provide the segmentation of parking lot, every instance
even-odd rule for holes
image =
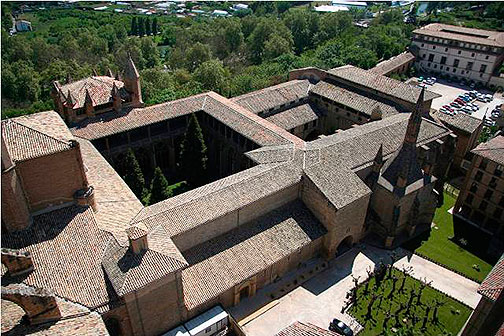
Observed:
[[[456,99],[459,95],[472,90],[472,89],[467,86],[463,86],[458,83],[448,83],[447,81],[439,80],[434,84],[426,87],[427,89],[441,95],[441,97],[434,99],[432,103],[432,108],[438,110],[444,105],[448,105]],[[488,118],[491,112],[495,107],[497,105],[504,103],[504,100],[501,93],[495,93],[493,101],[486,103],[475,100],[474,103],[481,108],[470,115],[482,120],[486,112]],[[487,94],[487,93],[492,94],[492,92],[485,90],[478,90],[479,92]],[[412,80],[416,82],[416,79]]]

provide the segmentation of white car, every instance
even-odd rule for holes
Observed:
[[[493,96],[489,94],[485,94],[484,96],[487,100],[489,102],[493,100]]]

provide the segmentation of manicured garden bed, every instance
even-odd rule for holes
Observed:
[[[365,329],[358,335],[374,335],[393,334],[391,329],[402,330],[408,330],[413,335],[457,335],[471,313],[471,308],[426,285],[421,291],[419,304],[417,295],[423,283],[406,274],[403,291],[400,290],[404,276],[402,272],[394,268],[390,279],[387,274],[378,287],[374,287],[376,282],[374,277],[359,286],[357,293],[357,301],[350,308],[348,313],[358,320]],[[393,284],[393,276],[397,278],[395,288]],[[366,293],[366,282],[369,282],[368,289]],[[424,318],[428,314],[427,320]]]
[[[467,250],[460,242],[456,242],[451,239],[454,235],[453,222],[453,216],[447,211],[455,205],[455,199],[449,195],[445,193],[444,198],[444,204],[441,208],[437,209],[433,220],[436,226],[431,229],[430,234],[428,238],[422,236],[402,246],[418,254],[476,281],[481,282],[491,270],[492,265]],[[466,237],[470,244],[470,237]]]

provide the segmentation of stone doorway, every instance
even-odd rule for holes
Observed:
[[[248,286],[243,287],[240,291],[240,301],[241,301],[246,298],[249,297],[250,287]]]
[[[353,242],[353,238],[352,236],[348,236],[342,240],[339,244],[336,250],[336,256],[338,256],[346,252],[351,249]]]

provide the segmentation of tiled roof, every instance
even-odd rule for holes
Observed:
[[[255,115],[249,111],[227,99],[213,92],[209,92],[187,98],[143,108],[136,108],[129,111],[125,111],[119,116],[113,112],[104,114],[100,118],[86,119],[76,127],[72,128],[72,133],[76,136],[91,140],[101,138],[177,117],[200,111],[207,113],[254,142],[262,146],[285,144],[291,142],[301,142],[303,141],[275,125]]]
[[[415,57],[410,51],[406,51],[402,53],[387,60],[385,60],[379,63],[374,67],[368,70],[375,73],[381,75],[386,75],[394,70],[415,59]]]
[[[82,139],[77,139],[80,144],[83,162],[86,168],[86,174],[89,184],[94,187],[94,196],[99,210],[94,214],[99,228],[114,234],[119,239],[118,234],[123,233],[129,226],[130,221],[143,207],[141,203],[123,180],[89,141]],[[124,233],[122,237],[124,243],[127,243],[127,237]]]
[[[504,47],[504,32],[493,31],[470,28],[436,23],[432,23],[413,31],[413,34],[418,34],[440,38],[450,39],[466,43],[474,43],[484,45],[499,47]]]
[[[299,182],[301,178],[300,169],[292,164],[287,163],[282,165],[270,164],[257,166],[169,199],[145,208],[138,215],[133,222],[142,221],[147,227],[152,228],[161,224],[176,243],[177,235],[190,234],[190,230],[211,221],[251,203],[295,184]]]
[[[400,112],[397,107],[365,96],[347,89],[333,85],[323,81],[321,81],[312,88],[311,92],[346,106],[356,111],[361,112],[370,117],[373,109],[378,108],[381,110],[383,119],[389,116]]]
[[[285,328],[274,336],[338,336],[341,334],[334,332],[330,331],[316,326],[310,323],[305,323],[297,321],[296,322]]]
[[[293,159],[294,149],[293,145],[284,145],[280,146],[273,146],[263,147],[244,153],[255,162],[259,164],[272,163],[284,162]]]
[[[338,79],[354,83],[377,91],[411,103],[416,103],[420,94],[421,89],[394,79],[381,75],[356,67],[349,65],[339,67],[326,71],[334,77]],[[430,91],[425,91],[425,101],[440,97],[440,95]]]
[[[482,120],[471,116],[464,113],[458,113],[457,115],[453,116],[438,112],[431,114],[436,117],[444,124],[448,127],[452,128],[468,133],[472,134],[482,124]]]
[[[329,171],[322,165],[315,165],[305,170],[307,176],[327,198],[330,203],[337,209],[342,208],[350,203],[371,193],[371,191],[359,177],[349,169],[342,168]]]
[[[309,144],[308,148],[314,149],[319,148],[321,152],[321,160],[329,171],[342,167],[347,167],[354,170],[364,165],[372,163],[380,145],[383,144],[383,153],[384,157],[389,156],[399,148],[404,138],[410,113],[401,113],[389,117],[382,120],[369,123],[334,134],[314,141]],[[422,119],[418,138],[417,147],[450,133],[447,128],[426,119]]]
[[[487,142],[479,144],[476,148],[474,148],[471,152],[475,154],[483,157],[487,159],[495,162],[501,165],[504,165],[504,136],[498,135]]]
[[[303,125],[310,122],[318,119],[321,114],[316,107],[317,106],[307,103],[294,107],[278,113],[266,118],[269,121],[286,130],[289,130],[295,127]]]
[[[33,217],[33,223],[28,229],[14,233],[3,233],[1,239],[3,247],[17,249],[30,252],[33,258],[34,270],[24,278],[23,283],[30,286],[47,289],[59,296],[75,302],[79,302],[89,308],[100,306],[114,300],[109,294],[105,281],[105,276],[100,263],[107,240],[107,234],[98,229],[92,210],[88,207],[71,206]]]
[[[504,253],[497,263],[483,281],[478,289],[478,293],[493,301],[496,301],[504,290]]]
[[[289,103],[308,97],[308,92],[311,86],[308,80],[293,80],[270,87],[232,98],[230,99],[236,103],[256,114],[269,110],[271,108],[279,108],[280,105]]]
[[[295,201],[271,212],[257,220],[234,229],[220,236],[192,248],[184,254],[191,266],[182,271],[182,277],[185,303],[189,310],[194,309],[208,300],[216,297],[241,282],[267,268],[271,265],[327,233],[325,229],[301,201]]]
[[[53,111],[48,111],[25,116],[19,117],[2,121],[2,135],[6,142],[6,146],[13,161],[22,161],[36,158],[68,150],[70,150],[73,146],[71,142],[74,138],[63,121],[57,113]]]
[[[1,301],[2,334],[15,336],[28,335],[42,336],[57,335],[66,336],[89,335],[104,336],[109,334],[101,317],[97,312],[92,312],[84,306],[56,297],[56,302],[63,318],[56,322],[37,325],[30,325],[22,320],[25,313],[18,305],[12,302],[4,300]]]
[[[84,106],[86,97],[86,91],[88,91],[94,106],[101,105],[107,103],[112,102],[112,91],[114,84],[115,84],[123,98],[125,98],[129,95],[124,87],[124,83],[107,76],[93,76],[67,84],[61,86],[60,89],[63,95],[61,99],[64,103],[67,99],[68,92],[70,92],[72,96],[72,100],[74,104],[74,109],[81,108]]]
[[[105,271],[116,293],[121,296],[138,289],[164,277],[169,274],[186,267],[187,263],[162,226],[150,232],[147,237],[148,245],[148,249],[136,254],[127,246],[122,246],[113,237],[108,244],[103,255],[102,264]]]

